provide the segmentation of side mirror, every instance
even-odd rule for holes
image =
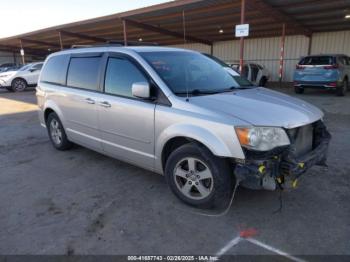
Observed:
[[[137,82],[132,84],[132,95],[139,98],[146,99],[150,98],[150,87],[149,83],[145,82]]]
[[[32,72],[36,72],[34,71],[38,70],[33,68],[28,71]]]

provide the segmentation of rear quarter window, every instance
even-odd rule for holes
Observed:
[[[102,57],[73,57],[70,62],[68,71],[67,80],[67,86],[91,90],[97,91],[98,89],[99,75],[99,71]]]
[[[41,81],[44,82],[62,85],[65,85],[66,74],[69,61],[69,55],[57,55],[59,56],[54,56],[50,58],[49,59],[46,63],[42,70],[41,75]]]

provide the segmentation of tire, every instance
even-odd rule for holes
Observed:
[[[213,155],[208,149],[201,145],[194,143],[189,143],[178,148],[170,154],[165,167],[165,174],[166,180],[170,188],[177,197],[185,203],[196,207],[205,208],[213,208],[225,206],[231,195],[234,184],[234,175],[232,169],[226,159],[219,158]]]
[[[259,86],[264,87],[266,86],[267,82],[267,78],[266,77],[262,77],[259,82]]]
[[[345,96],[346,92],[347,91],[349,87],[348,81],[349,80],[345,79],[344,78],[342,86],[337,87],[337,88],[336,92],[337,96]]]
[[[73,144],[68,140],[64,129],[62,124],[59,118],[56,113],[52,112],[53,113],[50,113],[47,119],[46,124],[50,140],[55,148],[62,151],[67,150],[71,148]]]
[[[13,87],[6,87],[6,89],[10,92],[14,92],[12,88]]]
[[[294,89],[296,94],[303,94],[304,92],[304,88],[298,87],[300,86],[295,86]]]
[[[13,92],[20,92],[24,91],[27,87],[28,86],[26,81],[24,79],[20,78],[16,78],[12,81],[11,86],[11,88]]]

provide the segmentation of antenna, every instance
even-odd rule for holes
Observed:
[[[183,28],[183,32],[184,44],[186,44],[186,27],[185,16],[185,12],[183,9],[182,14],[182,18]],[[189,102],[189,93],[187,80],[186,82],[186,102]],[[187,77],[187,74],[186,75]]]

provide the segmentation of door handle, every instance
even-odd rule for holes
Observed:
[[[99,105],[106,108],[110,108],[111,106],[111,104],[109,102],[105,101],[101,102],[100,101]]]
[[[90,98],[86,98],[85,101],[89,104],[95,104],[95,101],[94,100]]]

